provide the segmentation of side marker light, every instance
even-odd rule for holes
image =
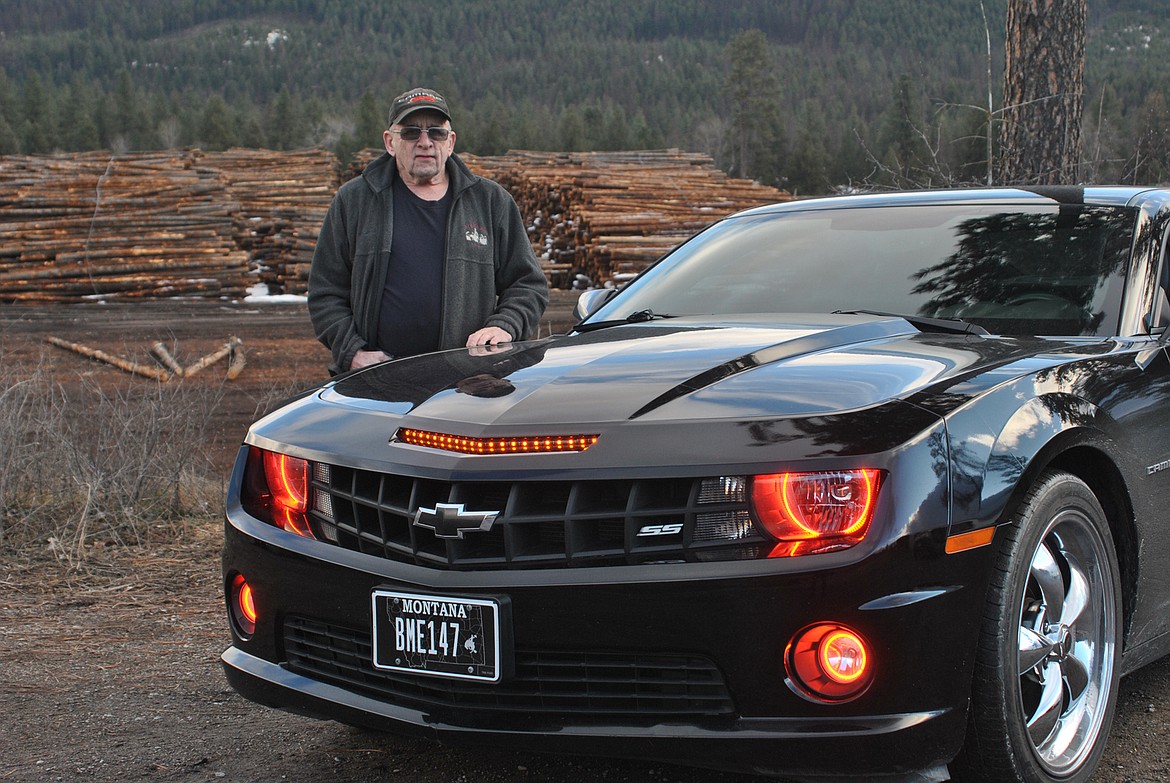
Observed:
[[[994,526],[987,527],[947,537],[944,551],[948,554],[955,554],[988,545],[992,542],[996,530]]]

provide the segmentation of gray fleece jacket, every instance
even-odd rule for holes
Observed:
[[[489,325],[501,328],[517,340],[532,336],[548,301],[547,281],[532,250],[517,204],[499,183],[473,175],[464,162],[453,154],[446,164],[453,194],[446,239],[439,348],[461,348],[470,334]],[[376,336],[393,235],[393,180],[399,176],[392,156],[385,154],[366,167],[362,176],[343,184],[334,198],[319,233],[309,275],[308,306],[316,337],[332,351],[331,373],[346,371],[358,350],[372,349],[371,340]]]

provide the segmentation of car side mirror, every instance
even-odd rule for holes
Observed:
[[[574,313],[578,320],[583,320],[598,310],[617,293],[617,289],[609,288],[587,290],[582,293],[577,302]]]

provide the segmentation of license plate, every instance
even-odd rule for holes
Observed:
[[[373,595],[373,663],[376,668],[442,677],[495,682],[500,680],[500,615],[498,602],[491,600],[374,590]]]

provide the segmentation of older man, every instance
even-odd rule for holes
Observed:
[[[531,248],[519,210],[510,195],[496,183],[473,174],[454,152],[456,138],[446,100],[432,89],[415,88],[397,97],[390,108],[388,130],[382,134],[386,153],[339,189],[321,228],[310,271],[308,297],[309,310],[316,335],[332,352],[331,372],[338,373],[398,357],[463,346],[494,345],[524,338],[534,332],[548,299],[547,283]]]

